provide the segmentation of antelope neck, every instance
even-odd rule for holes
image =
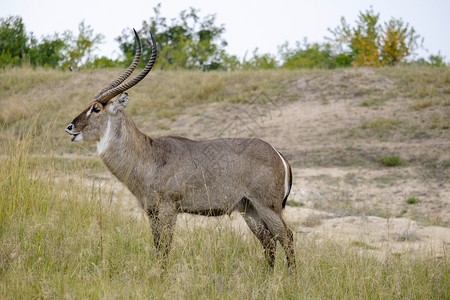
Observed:
[[[152,152],[150,143],[146,142],[147,137],[138,130],[131,118],[121,111],[118,111],[119,116],[110,117],[104,134],[97,144],[97,150],[108,169],[122,182],[132,185],[130,182],[139,181],[138,178],[142,178],[146,172],[145,167],[147,161]],[[134,187],[129,185],[129,189],[133,192]]]
[[[111,120],[109,116],[108,119],[107,126],[105,132],[98,142],[97,143],[97,150],[98,154],[102,155],[106,150],[107,149],[111,139]]]

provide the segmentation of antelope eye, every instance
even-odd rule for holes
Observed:
[[[95,103],[92,108],[92,111],[96,113],[99,113],[100,111],[100,110]]]

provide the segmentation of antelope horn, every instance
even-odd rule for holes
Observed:
[[[136,77],[129,81],[106,91],[99,96],[94,99],[104,105],[109,101],[109,100],[118,95],[129,89],[138,83],[149,73],[153,66],[156,60],[157,55],[156,42],[153,34],[150,32],[151,37],[152,49],[152,53],[151,57],[149,61],[143,70]]]
[[[141,43],[138,35],[135,29],[133,28],[137,44],[137,47],[134,59],[133,60],[129,67],[116,79],[107,85],[100,91],[95,95],[94,99],[96,99],[102,95],[105,92],[117,86],[127,79],[135,69],[138,64],[140,60],[141,52]]]

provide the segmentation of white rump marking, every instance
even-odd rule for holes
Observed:
[[[111,130],[111,123],[109,117],[108,120],[107,127],[104,134],[101,138],[100,141],[97,142],[97,152],[100,154],[104,153],[106,150],[108,146],[110,140]]]
[[[288,194],[290,190],[289,183],[289,178],[288,167],[287,163],[283,157],[282,156],[280,152],[272,146],[272,147],[279,156],[281,160],[283,163],[285,170],[285,191],[283,199],[284,198],[288,195]]]

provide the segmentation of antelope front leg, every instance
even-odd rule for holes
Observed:
[[[160,204],[157,210],[147,211],[148,214],[153,234],[154,240],[154,244],[157,249],[159,253],[163,254],[164,257],[166,257],[170,249],[171,244],[177,216],[177,211],[169,204]]]

